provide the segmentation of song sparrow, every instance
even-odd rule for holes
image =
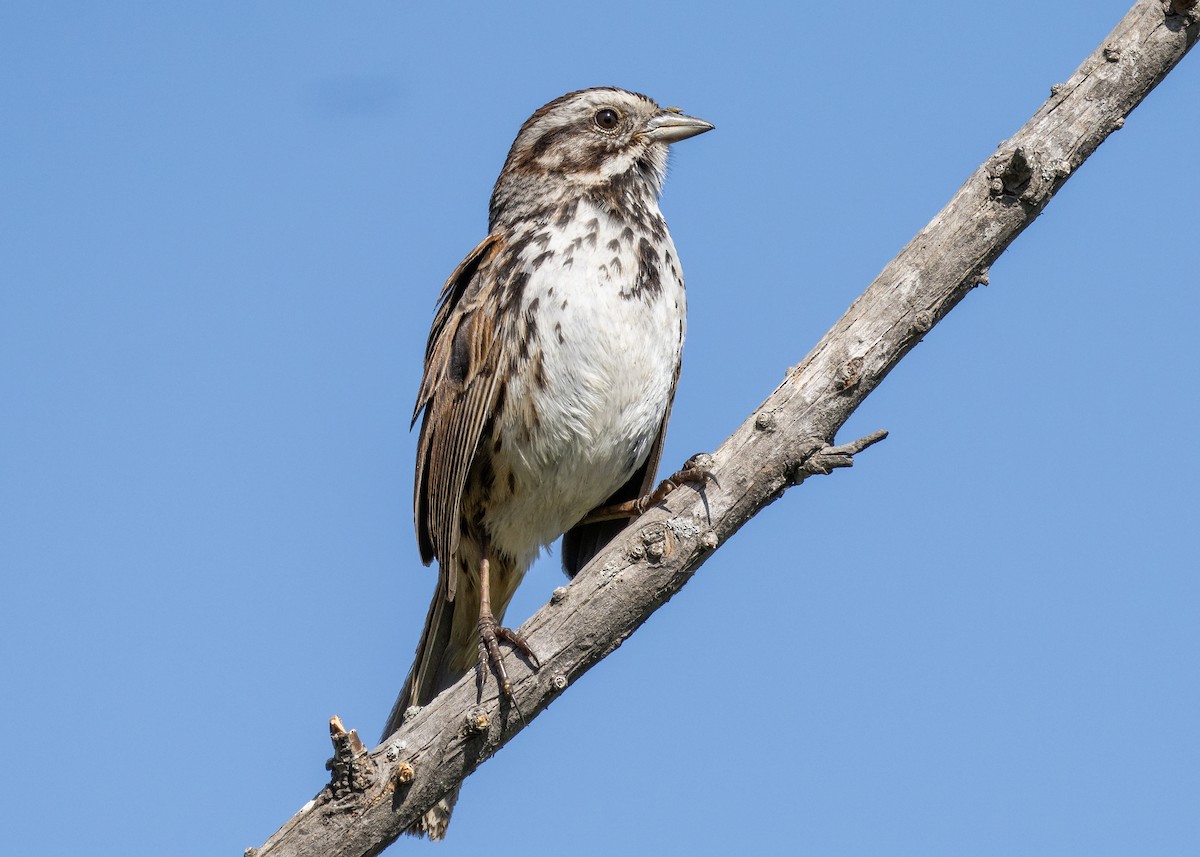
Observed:
[[[653,484],[679,370],[685,327],[684,281],[676,252],[658,205],[670,144],[712,129],[712,124],[660,106],[646,96],[614,88],[596,88],[566,94],[537,110],[521,127],[493,191],[488,235],[451,274],[443,289],[430,335],[413,422],[423,413],[416,470],[415,519],[422,561],[439,563],[438,583],[411,671],[387,722],[384,738],[398,729],[409,706],[425,704],[477,664],[483,681],[490,661],[505,694],[512,694],[497,641],[505,640],[538,664],[523,638],[498,623],[535,554],[565,533],[561,554],[566,572],[573,576],[627,521],[584,519],[591,512],[646,495]],[[455,796],[451,794],[410,831],[442,838]]]

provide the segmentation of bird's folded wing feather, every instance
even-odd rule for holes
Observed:
[[[451,559],[457,546],[459,511],[465,483],[489,417],[494,415],[505,339],[494,323],[505,283],[497,276],[498,260],[505,255],[505,242],[495,233],[482,241],[459,265],[444,286],[426,350],[424,373],[413,416],[413,423],[423,413],[418,449],[414,499],[416,527],[422,559],[427,565],[436,557],[447,580],[448,598],[454,600],[457,570]]]

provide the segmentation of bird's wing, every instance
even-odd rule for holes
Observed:
[[[503,237],[494,233],[480,243],[453,272],[443,288],[427,346],[423,376],[412,420],[424,414],[419,437],[414,499],[416,528],[422,559],[428,565],[436,557],[447,578],[448,599],[453,600],[456,587],[457,565],[450,560],[457,548],[459,511],[467,476],[489,419],[493,416],[499,390],[505,338],[495,323],[513,266],[500,264],[506,255]]]
[[[571,579],[606,545],[628,525],[632,519],[627,518],[576,525],[563,536],[561,550],[563,570]],[[677,365],[675,370],[667,405],[661,423],[646,460],[633,474],[627,482],[597,508],[602,508],[649,495],[657,486],[655,479],[662,455],[667,427],[681,368]]]

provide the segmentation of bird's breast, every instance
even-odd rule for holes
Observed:
[[[493,455],[496,473],[507,480],[506,499],[489,510],[489,528],[499,547],[506,541],[534,552],[549,543],[609,497],[645,462],[672,397],[685,333],[685,299],[683,279],[673,245],[655,205],[652,215],[658,228],[633,227],[581,202],[567,222],[552,223],[529,232],[520,260],[528,277],[520,296],[514,336],[522,343],[516,369],[508,384],[497,433],[502,445]]]

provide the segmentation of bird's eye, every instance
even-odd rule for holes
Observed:
[[[601,129],[606,130],[611,130],[617,127],[619,120],[619,116],[617,112],[610,108],[604,108],[597,111],[594,117],[595,124]]]

